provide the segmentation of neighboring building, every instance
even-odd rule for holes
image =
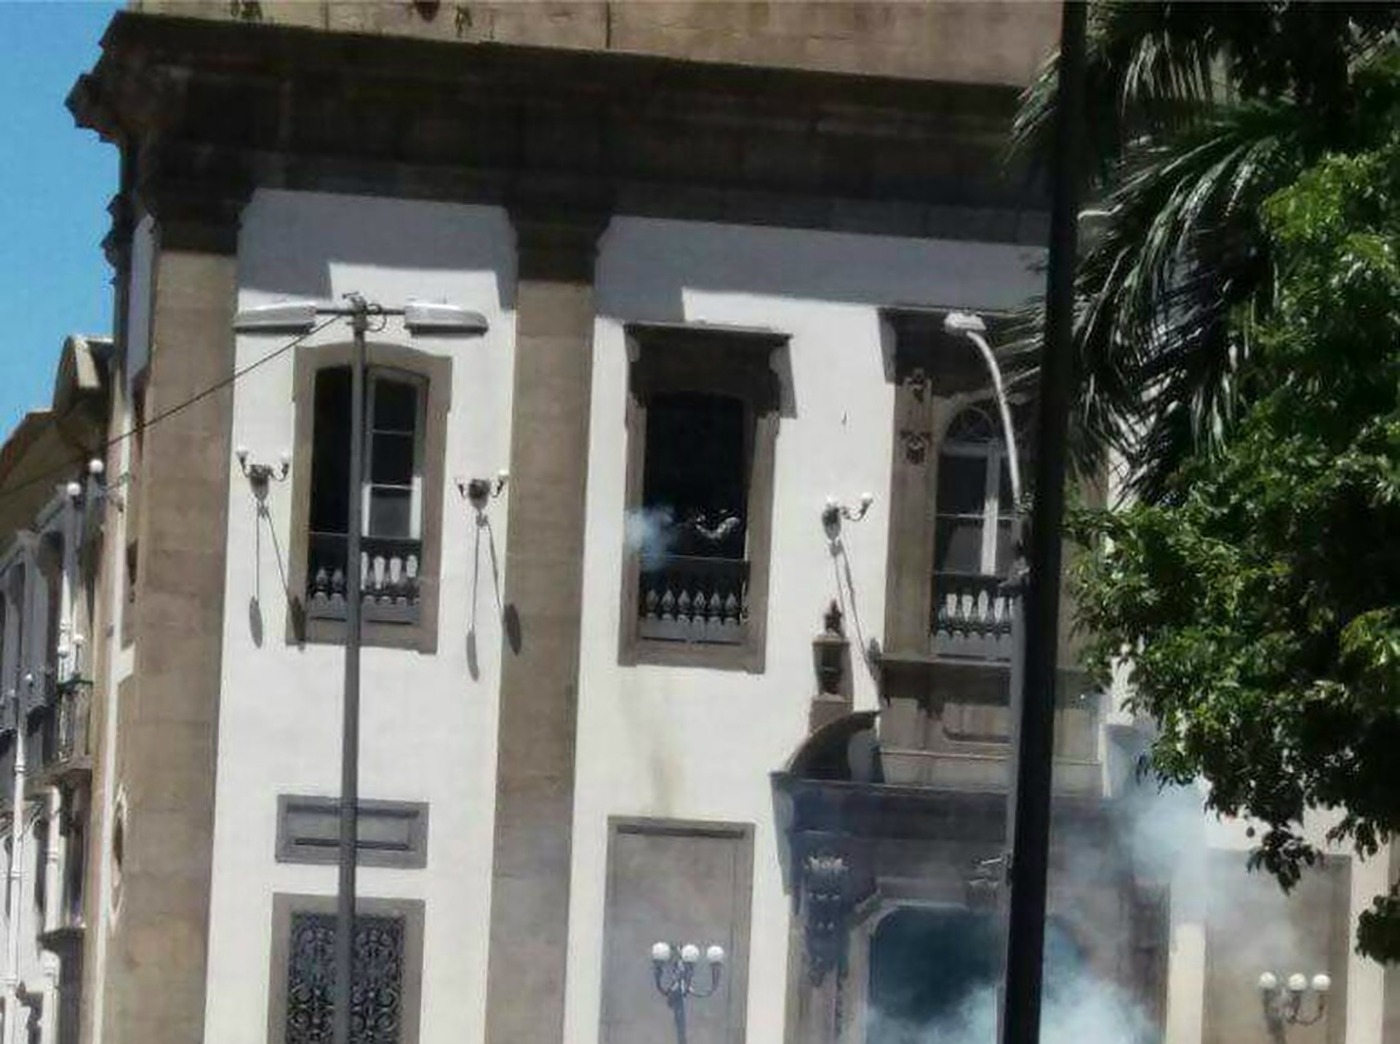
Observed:
[[[80,918],[45,910],[44,959],[25,933],[5,1044],[27,1018],[57,1037],[115,1044],[303,1044],[328,1038],[348,499],[366,508],[359,965],[366,1042],[528,1044],[907,1044],[962,1022],[989,1033],[1009,734],[1010,530],[1006,452],[980,356],[943,322],[954,308],[997,320],[1040,290],[1047,218],[1043,193],[1003,163],[1017,93],[1056,44],[1057,7],[1010,3],[218,3],[148,3],[117,15],[69,105],[123,155],[108,252],[116,269],[116,338],[99,360],[101,437],[61,463],[105,456],[102,477],[73,465],[12,523],[26,606],[43,604],[46,526],[62,534],[60,607],[53,650],[54,703],[91,687],[92,778],[55,772],[41,812],[87,875]],[[1271,1041],[1254,985],[1266,959],[1333,975],[1329,1014],[1288,1040],[1381,1042],[1382,974],[1348,952],[1346,928],[1387,871],[1340,858],[1287,908],[1251,878],[1221,903],[1219,853],[1243,842],[1206,832],[1199,815],[1137,809],[1122,770],[1142,732],[1081,680],[1066,640],[1058,719],[1052,1010],[1089,1043],[1104,1023],[1157,1026],[1171,1043]],[[441,299],[479,310],[490,330],[474,341],[414,332],[389,317],[370,335],[366,488],[346,488],[349,331],[334,323],[303,339],[232,331],[238,308],[353,292],[386,306]],[[652,981],[655,942],[724,949],[715,995],[669,1006]],[[29,629],[4,641],[7,687],[44,653]]]
[[[93,745],[91,699],[100,643],[93,640],[104,614],[99,593],[105,485],[90,464],[106,439],[110,340],[73,336],[63,344],[51,409],[28,413],[0,449],[0,828],[7,885],[3,913],[3,980],[6,1041],[37,1040],[49,1044],[77,1041],[88,905],[93,800],[90,784]]]

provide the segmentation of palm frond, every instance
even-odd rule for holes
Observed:
[[[1270,268],[1255,217],[1257,205],[1294,174],[1300,162],[1299,136],[1307,118],[1295,105],[1283,103],[1230,106],[1182,137],[1175,147],[1143,145],[1133,148],[1115,171],[1116,188],[1101,207],[1077,272],[1074,342],[1080,379],[1072,445],[1079,467],[1096,469],[1111,448],[1126,457],[1140,493],[1158,498],[1169,494],[1167,478],[1186,454],[1215,444],[1229,423],[1235,392],[1232,376],[1241,361],[1243,346],[1232,333],[1231,314],[1267,293]],[[1037,365],[1043,332],[1039,306],[1026,313],[1005,353],[1008,367],[1020,381],[1029,380]]]

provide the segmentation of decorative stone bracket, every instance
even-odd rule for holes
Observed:
[[[851,908],[851,871],[846,855],[830,852],[817,852],[805,856],[802,870],[803,924],[808,974],[812,984],[818,987],[832,969],[843,975],[845,970],[848,921]]]

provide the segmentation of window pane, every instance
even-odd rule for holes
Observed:
[[[413,432],[417,425],[418,412],[417,401],[417,386],[412,383],[381,378],[375,379],[374,386],[373,424],[376,431]]]
[[[315,380],[311,487],[310,528],[317,532],[343,533],[347,531],[349,484],[348,476],[350,437],[350,372],[348,366],[319,370]]]
[[[939,516],[936,525],[934,567],[937,572],[981,574],[982,520]]]
[[[415,536],[411,529],[412,519],[411,509],[412,495],[410,490],[374,488],[370,492],[368,527],[367,531],[370,536],[408,539]]]
[[[939,458],[938,473],[937,512],[948,514],[976,514],[982,512],[986,495],[986,479],[987,459],[979,456],[958,456],[943,454]]]
[[[748,464],[745,451],[745,410],[742,401],[721,396],[686,393],[654,396],[647,404],[646,456],[642,499],[649,518],[672,520],[665,527],[663,553],[739,559],[744,557]]]
[[[388,434],[377,432],[372,436],[370,470],[370,481],[375,484],[400,485],[411,485],[414,473],[415,439],[412,434]]]
[[[1010,520],[999,520],[997,529],[996,568],[997,575],[1008,575],[1013,561],[1014,550],[1013,543],[1013,526]]]

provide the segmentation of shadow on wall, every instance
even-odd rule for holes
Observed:
[[[434,288],[441,286],[441,273],[494,272],[500,310],[514,309],[516,277],[514,233],[504,212],[497,208],[446,203],[260,189],[242,217],[244,235],[279,244],[276,253],[251,266],[240,251],[239,287],[286,297],[329,300],[335,292],[330,269],[337,267],[413,272]],[[347,220],[347,204],[353,206],[353,220]]]
[[[599,242],[597,313],[622,320],[672,322],[688,319],[683,293],[687,290],[778,297],[877,307],[912,305],[1014,309],[1042,289],[1042,279],[1035,270],[1045,252],[1038,247],[965,241],[937,240],[735,225],[707,225],[661,219],[615,218]],[[1020,269],[1025,278],[1008,278],[1008,273]]]
[[[485,542],[490,569],[494,608],[512,652],[518,654],[521,648],[521,637],[518,613],[513,605],[503,607],[498,556],[491,519],[482,509],[475,512],[476,528],[473,557],[473,570],[466,642],[466,653],[470,675],[473,680],[478,680],[480,676],[478,641],[478,616],[483,534],[486,538]]]

